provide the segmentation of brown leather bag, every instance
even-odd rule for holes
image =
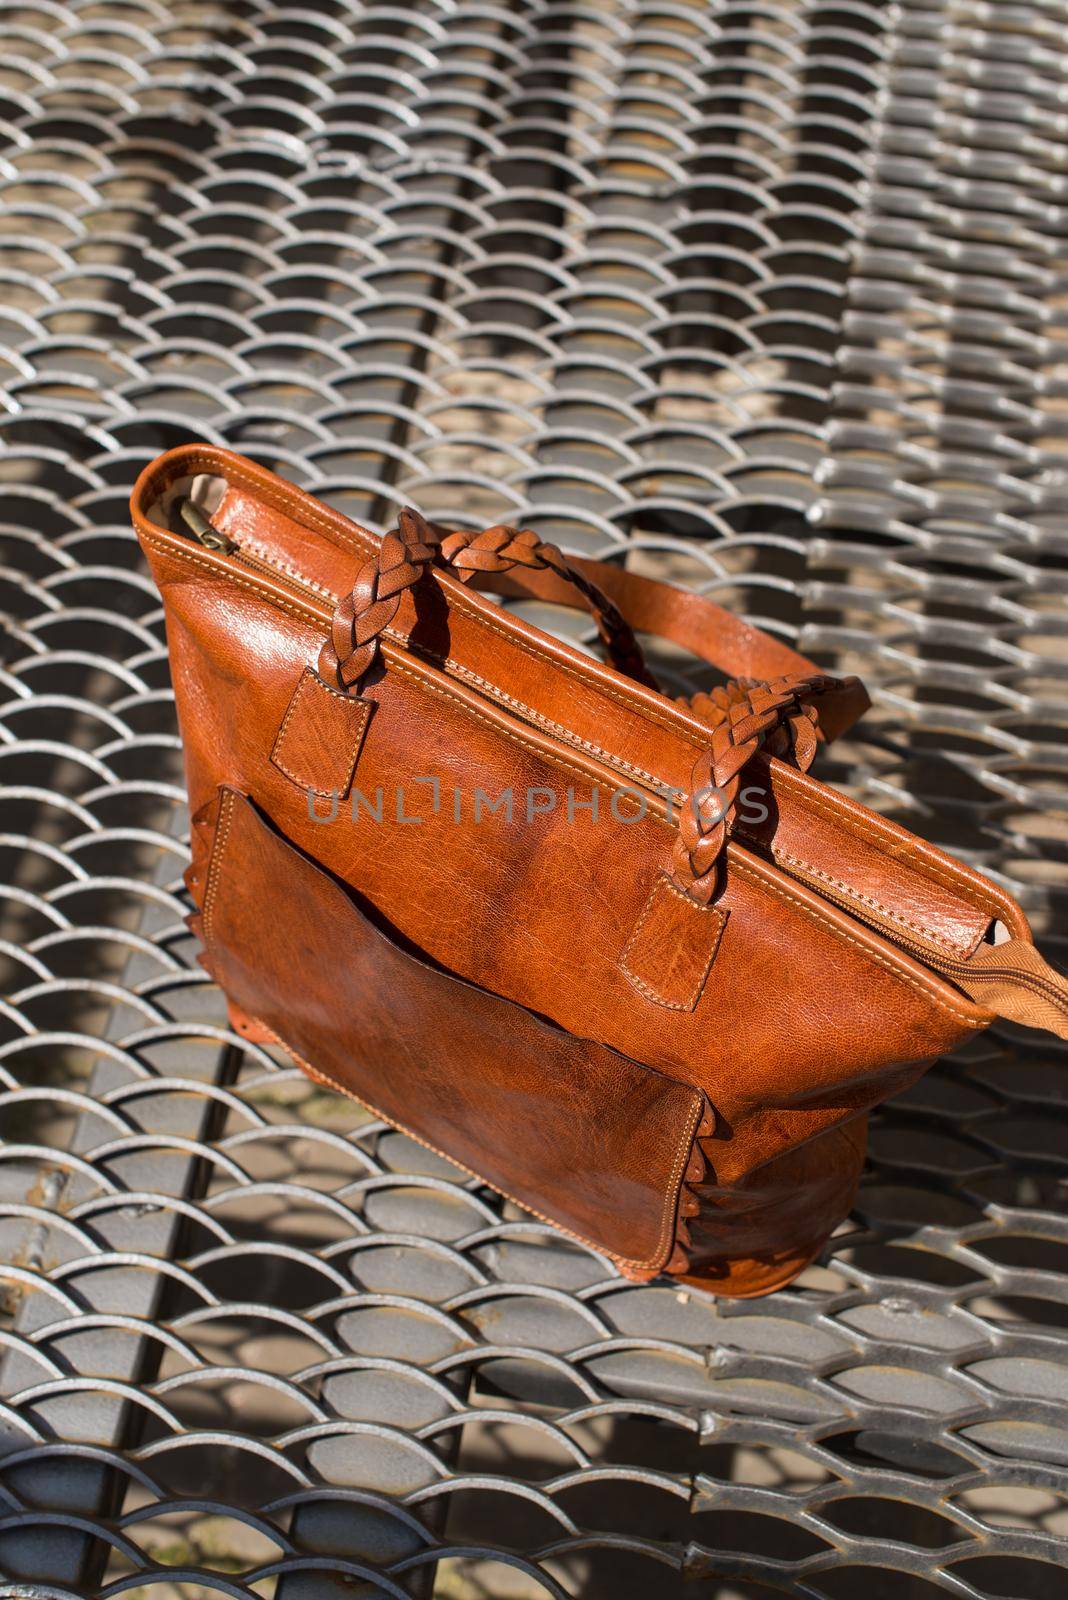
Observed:
[[[864,1157],[866,1110],[913,1081],[931,1060],[1001,1015],[1068,1036],[1068,983],[1037,955],[1022,911],[997,885],[807,775],[818,740],[843,731],[868,705],[858,680],[828,678],[795,652],[701,598],[602,562],[574,559],[514,528],[445,533],[409,510],[382,540],[258,466],[221,449],[195,444],[165,454],[140,476],[132,518],[163,597],[193,819],[193,862],[187,877],[208,968],[227,993],[232,1023],[249,1039],[280,1042],[306,1069],[613,1260],[637,1280],[665,1272],[728,1295],[759,1295],[789,1282],[848,1211]],[[602,665],[473,592],[482,586],[591,610],[611,665]],[[713,693],[675,702],[657,690],[634,633],[658,634],[716,665],[729,680]]]

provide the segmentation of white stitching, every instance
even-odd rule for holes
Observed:
[[[502,1188],[452,1155],[440,1149],[351,1090],[311,1065],[259,1019],[252,1018],[312,1076],[350,1098],[436,1154],[440,1156],[559,1231],[624,1265],[646,1270],[659,1270],[673,1252],[676,1241],[678,1204],[681,1198],[684,1173],[693,1151],[696,1132],[703,1113],[703,1094],[693,1086],[672,1079],[693,1093],[695,1102],[684,1128],[684,1135],[672,1172],[662,1211],[659,1236],[655,1252],[645,1259],[629,1258],[613,1252],[605,1245],[566,1226],[512,1193]]]
[[[206,891],[202,925],[205,944],[210,946],[214,910],[222,862],[233,813],[234,791],[222,788],[220,799],[220,812],[208,873],[209,880]]]
[[[367,553],[346,529],[336,526],[331,518],[318,515],[319,509],[311,497],[294,507],[288,506],[284,496],[228,460],[223,468],[214,457],[191,454],[187,462],[231,479],[254,495],[258,494],[283,515],[300,524],[293,512],[298,510],[314,530],[324,533],[333,543],[339,540],[352,552],[363,556]],[[784,765],[786,785],[801,793],[804,801],[843,828],[847,828],[868,841],[882,855],[892,855],[893,837],[888,828],[884,831],[849,815],[839,815],[815,798]],[[965,903],[987,916],[1007,910],[1000,901],[979,902],[963,889],[952,870],[952,864],[945,865],[925,859],[924,866],[931,877],[960,896]],[[450,595],[450,601],[474,622],[489,629],[541,662],[549,657],[493,622],[468,602],[461,591]],[[555,662],[560,671],[584,683],[631,711],[634,705],[575,663]],[[668,721],[642,702],[642,714],[657,725],[672,731],[695,748],[703,748],[703,742],[676,721]],[[325,589],[324,594],[336,602],[337,596]],[[977,886],[968,884],[968,890],[978,894]],[[872,904],[893,915],[877,901]],[[407,635],[393,634],[406,643]],[[611,761],[609,752],[600,752]],[[305,491],[293,490],[301,496]]]
[[[209,457],[190,455],[184,465],[197,466],[237,483],[300,526],[302,518],[313,530],[325,534],[335,545],[340,538],[351,552],[365,558],[369,552],[351,534],[335,525],[329,516],[324,517],[311,496],[295,507],[270,484],[261,482],[229,461],[224,464]],[[449,593],[450,603],[477,624],[506,639],[518,649],[540,662],[548,659],[545,652],[503,628],[476,608],[464,594],[458,579],[446,572],[438,575],[451,578],[457,589]],[[559,671],[585,684],[628,709],[630,702],[578,663],[558,661]],[[676,732],[696,748],[703,747],[700,738],[662,715],[656,707],[643,704],[643,712],[659,726]],[[292,496],[305,495],[295,486],[290,486]],[[406,634],[394,633],[395,637],[407,643]],[[338,597],[331,591],[325,591],[336,604]]]
[[[793,789],[803,803],[825,816],[835,824],[849,829],[873,845],[880,855],[896,859],[894,845],[901,842],[892,832],[888,823],[876,817],[871,821],[863,821],[849,814],[840,814],[811,792],[808,779],[785,764],[780,764],[779,778],[787,788]],[[987,903],[971,899],[971,892],[978,893],[977,887],[969,882],[966,889],[962,887],[951,869],[940,863],[931,861],[924,857],[924,868],[937,881],[959,895],[962,901],[972,909],[989,916],[1004,909],[994,897]]]
[[[895,912],[873,896],[864,893],[804,859],[780,849],[772,842],[769,847],[775,859],[792,865],[832,886],[854,901],[878,912],[899,925],[915,933],[926,942],[954,955],[966,957],[970,949],[969,945],[948,939]],[[755,831],[742,825],[738,831],[756,839]]]
[[[879,953],[836,925],[832,920],[783,888],[769,883],[740,858],[731,861],[731,870],[736,870],[753,881],[766,892],[791,902],[802,912],[857,948],[873,962],[886,970],[890,975],[918,992],[958,1021],[972,1029],[979,1029],[987,1025],[960,1012],[920,978],[893,965]]]

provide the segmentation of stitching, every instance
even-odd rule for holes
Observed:
[[[877,825],[836,811],[808,788],[789,767],[783,764],[777,778],[793,791],[801,801],[837,825],[868,841],[882,856],[893,855],[890,836]],[[498,696],[575,745],[580,746],[615,769],[626,771],[651,783],[654,788],[663,787],[658,778],[590,742],[578,738],[521,702],[449,657],[445,664],[486,688],[495,689]],[[899,925],[910,929],[935,946],[959,955],[966,955],[969,945],[947,940],[900,915],[875,898],[864,895],[802,859],[772,848],[772,854],[778,859],[796,865],[835,886],[857,903],[866,904]],[[312,618],[320,625],[322,620],[314,611],[300,609],[274,596],[264,596],[261,587],[242,579],[220,561],[218,565],[198,557],[195,552],[178,551],[145,535],[145,541],[163,554],[185,560],[217,574],[298,617]],[[952,871],[925,857],[923,866],[929,875],[956,894],[965,904],[987,917],[1005,909],[997,902],[981,903],[962,887]],[[478,624],[489,627],[531,656],[536,652],[465,605],[459,607]],[[649,719],[676,733],[696,748],[703,747],[684,729],[649,713]],[[586,678],[593,688],[633,711],[633,705],[605,689],[599,682]],[[388,628],[385,632],[399,643],[408,643],[408,635]],[[259,485],[234,473],[246,488],[256,491]],[[325,598],[337,599],[330,591],[322,590]],[[572,676],[581,676],[566,666],[561,667]],[[312,789],[320,797],[331,791]],[[271,501],[279,510],[286,511],[282,503]],[[319,586],[312,582],[311,587],[319,593]]]
[[[653,774],[604,749],[592,741],[584,739],[491,682],[450,656],[445,658],[444,665],[457,675],[478,685],[500,702],[513,707],[575,748],[581,748],[614,768],[640,778],[654,788],[662,790],[667,786]],[[433,666],[437,659],[409,645],[412,654],[427,660]]]
[[[265,594],[260,585],[235,573],[231,567],[225,565],[222,559],[217,562],[202,557],[194,551],[177,550],[172,546],[145,534],[142,541],[164,556],[202,568],[206,571],[250,592],[262,601],[285,611],[301,620],[313,620],[321,629],[323,621],[322,616],[310,607],[303,607],[271,594]],[[579,739],[580,744],[609,764],[646,779],[656,788],[664,788],[659,780],[595,745]],[[523,702],[506,695],[503,691],[497,691],[514,706],[531,715],[552,729],[560,726],[543,719]],[[406,635],[386,628],[383,633],[399,644],[406,644]],[[460,668],[464,673],[487,687],[491,687],[487,682],[465,668]],[[389,665],[400,671],[406,670],[389,653]],[[453,667],[460,666],[452,658],[448,658],[446,664]],[[313,790],[319,794],[328,795],[331,791]],[[437,693],[445,693],[438,688]],[[571,768],[577,772],[581,769]]]
[[[220,816],[209,869],[209,881],[206,893],[202,924],[205,943],[211,945],[213,917],[223,857],[230,829],[234,803],[234,791],[224,788],[220,803]]]
[[[896,923],[916,933],[926,942],[937,946],[955,955],[966,957],[970,947],[964,943],[958,943],[932,931],[889,908],[873,896],[865,894],[806,860],[779,849],[772,842],[770,849],[775,858],[796,867],[836,888],[851,899],[881,913]],[[756,838],[754,831],[743,826],[737,830]]]
[[[543,666],[550,663],[563,674],[592,689],[627,710],[634,711],[633,700],[621,694],[611,686],[603,684],[592,672],[574,663],[560,660],[544,649],[540,649],[479,611],[461,597],[450,595],[449,600],[473,622],[502,638]],[[695,748],[701,748],[703,741],[665,716],[655,706],[648,706],[643,700],[640,711],[652,722],[669,732],[676,732]]]
[[[717,953],[728,915],[721,908],[709,905],[700,905],[673,883],[665,872],[660,872],[639,918],[621,954],[619,964],[626,977],[649,999],[669,1009],[680,1011],[693,1011],[702,994]],[[628,966],[628,958],[646,922],[651,914],[662,885],[692,909],[706,915],[712,915],[717,924],[714,940],[703,970],[699,974],[689,1001],[673,1001],[655,989]]]
[[[666,1079],[690,1091],[693,1101],[682,1138],[676,1150],[671,1174],[662,1205],[657,1244],[652,1255],[645,1258],[627,1258],[609,1250],[604,1244],[564,1226],[509,1191],[502,1188],[417,1133],[317,1068],[313,1067],[259,1018],[247,1012],[250,1017],[285,1049],[313,1076],[356,1101],[434,1153],[449,1161],[560,1231],[626,1265],[644,1269],[655,1269],[667,1258],[674,1234],[675,1214],[681,1193],[683,1173],[690,1160],[696,1133],[704,1108],[703,1094],[693,1086],[674,1079]],[[213,852],[211,897],[213,905],[234,808],[234,791],[227,789],[224,793],[226,819]],[[207,908],[203,925],[205,942],[210,943]],[[642,1063],[635,1063],[657,1077],[667,1077]]]
[[[266,546],[253,538],[243,537],[240,543],[240,549],[251,552],[271,568],[276,569],[313,591],[336,606],[339,596],[327,587],[315,580],[299,569],[270,552]]]
[[[179,550],[144,533],[141,542],[165,557],[202,568],[211,574],[250,592],[262,603],[267,603],[294,616],[300,620],[314,622],[321,630],[323,621],[321,614],[311,608],[272,594],[265,593],[262,583],[258,584],[242,577],[223,564],[222,560],[214,562],[201,557],[194,551]]]
[[[515,731],[501,728],[488,717],[468,706],[460,698],[428,680],[398,660],[390,659],[389,668],[411,678],[423,688],[448,700],[470,716],[487,724],[494,731],[529,749],[566,770],[595,782],[607,793],[612,791],[609,785],[600,779],[593,779],[589,773],[557,756],[545,753],[531,741],[523,738]],[[234,574],[228,569],[200,557],[194,552],[181,551],[177,558],[202,567],[253,593],[262,601],[279,607],[302,619],[312,619],[321,626],[322,618],[310,609],[298,608],[274,597],[264,595],[262,588]],[[146,542],[166,556],[176,554],[169,545],[161,545],[146,538]],[[661,818],[657,818],[665,827],[670,826]]]
[[[293,520],[284,498],[268,477],[262,482],[257,476],[247,473],[240,463],[230,459],[221,464],[215,454],[203,454],[195,450],[182,462],[185,467],[195,467],[238,483]],[[309,504],[299,507],[312,528],[331,536],[336,532],[330,520],[309,496]],[[302,493],[295,485],[290,487],[291,496]],[[155,487],[156,479],[152,478],[151,485]]]
[[[295,779],[295,775],[278,758],[281,747],[288,732],[291,718],[308,682],[311,669],[306,667],[299,678],[297,686],[291,698],[274,743],[270,758],[272,762],[277,765],[290,777]]]
[[[789,901],[805,914],[857,948],[873,962],[886,970],[894,977],[915,990],[958,1021],[975,1030],[985,1025],[954,1008],[934,987],[912,973],[901,970],[882,955],[839,927],[830,919],[804,902],[784,888],[768,883],[741,858],[731,861],[731,867],[750,879],[767,892]]]
[[[647,1270],[659,1268],[670,1253],[669,1246],[674,1244],[677,1209],[681,1195],[683,1174],[692,1154],[695,1137],[704,1109],[704,1097],[701,1091],[676,1079],[666,1079],[690,1091],[693,1101],[682,1138],[676,1152],[671,1175],[662,1207],[657,1244],[652,1255],[646,1258],[628,1258],[611,1251],[603,1244],[564,1226],[518,1197],[494,1184],[489,1186],[521,1207],[560,1231],[623,1264]],[[306,1061],[259,1018],[248,1012],[249,1017],[274,1038],[311,1075],[361,1104],[434,1153],[451,1162],[482,1182],[489,1183],[488,1179],[385,1113]],[[235,791],[225,788],[222,801],[225,811],[212,854],[211,877],[202,926],[205,943],[211,946],[209,903],[213,910],[234,808]],[[643,1063],[635,1063],[657,1077],[668,1078]]]
[[[979,1026],[972,1019],[953,1009],[937,990],[911,973],[900,970],[879,952],[874,951],[799,899],[784,887],[765,880],[740,858],[731,860],[731,867],[757,882],[769,895],[791,902],[810,917],[820,922],[837,936],[854,945],[872,961],[924,995],[959,1021],[973,1028]],[[528,749],[544,760],[582,777],[606,792],[613,792],[606,783],[555,754],[545,752],[514,730],[501,728],[483,713],[476,710],[445,689],[424,679],[409,667],[398,663],[392,663],[393,669],[412,679],[423,689],[451,702],[455,708],[473,719],[486,724],[495,732]],[[646,814],[673,835],[675,831],[668,822],[647,807]]]
[[[473,605],[455,575],[438,571],[437,575],[451,577],[457,588],[449,597],[450,603],[479,626],[503,638],[527,655],[541,663],[552,659],[548,652],[517,636]],[[630,708],[631,702],[609,685],[605,685],[589,669],[578,663],[554,660],[554,664],[567,676],[586,684],[625,708]],[[332,523],[317,521],[312,525],[336,542],[339,538],[351,553],[364,557],[369,553],[363,541],[353,536],[348,530],[335,527]],[[299,518],[292,513],[296,510],[305,515],[306,506],[289,507],[281,497],[273,498],[263,494],[275,508],[299,523]],[[675,730],[676,724],[653,707],[643,707],[650,719],[667,730]],[[702,741],[684,728],[679,728],[680,734],[697,749]],[[408,631],[386,629],[393,637],[406,644],[410,641]],[[254,493],[260,492],[260,486],[252,480],[241,479],[244,486]],[[324,589],[324,593],[336,603],[339,598],[334,592]]]
[[[352,778],[370,711],[370,703],[347,695],[332,688],[322,680],[312,667],[308,666],[303,671],[285,714],[270,755],[270,761],[297,785],[320,797],[329,798],[335,793],[335,788],[318,788],[294,771],[280,759],[280,752],[293,714],[301,697],[307,688],[316,688],[329,694],[349,706],[354,705],[359,708],[359,723],[354,732],[352,756],[347,765],[344,786],[346,793]]]
[[[784,765],[785,781],[806,803],[839,826],[845,827],[870,843],[883,855],[892,854],[889,832],[853,816],[841,815],[808,791],[806,785],[798,780],[789,767]],[[541,663],[550,659],[545,652],[539,651],[472,607],[462,592],[450,596],[450,601],[476,624],[493,632]],[[984,903],[972,897],[976,891],[973,884],[965,890],[952,870],[941,863],[924,859],[925,869],[935,880],[953,891],[967,904],[985,916],[1004,909],[993,902]],[[566,675],[581,681],[629,711],[635,710],[633,703],[573,663],[555,662],[556,667]],[[357,540],[314,515],[317,509],[313,503],[298,508],[312,525],[332,538],[342,537],[350,550],[359,554],[365,553]],[[678,723],[658,715],[656,709],[643,704],[641,710],[647,719],[676,734],[694,748],[703,748],[703,742]],[[290,510],[281,498],[228,464],[227,471],[250,492],[261,493],[266,500],[285,515],[291,516]],[[277,563],[284,571],[336,603],[338,596],[282,563]],[[584,741],[580,741],[585,747],[644,778],[650,775]],[[400,642],[408,644],[409,634],[388,629],[384,630]],[[901,920],[879,902],[872,900],[870,904],[897,920]],[[951,950],[964,951],[968,946],[947,945]],[[531,710],[519,701],[513,701],[525,711]],[[224,566],[208,569],[229,572]],[[210,463],[193,458],[206,468]],[[460,665],[450,659],[448,664],[456,668]],[[472,673],[474,681],[485,682]],[[272,555],[271,564],[276,564]],[[917,926],[906,922],[906,926]]]
[[[531,740],[525,738],[516,730],[501,727],[487,715],[467,705],[463,700],[440,685],[432,683],[410,667],[398,661],[391,661],[388,668],[412,679],[423,689],[448,701],[469,717],[485,724],[494,732],[531,751],[540,758],[590,782],[606,793],[616,793],[617,789],[556,753],[545,752]],[[646,807],[646,814],[654,817],[672,832],[669,824]]]

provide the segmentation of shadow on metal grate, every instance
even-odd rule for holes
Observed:
[[[0,1594],[278,1597],[761,1596],[920,1600],[934,1592],[1040,1600],[1060,1594],[1068,1553],[1068,1249],[1064,1051],[997,1031],[942,1065],[879,1117],[858,1208],[819,1266],[766,1302],[728,1305],[660,1286],[640,1288],[262,1051],[238,1045],[185,933],[183,794],[160,611],[127,528],[125,498],[136,469],[157,450],[197,434],[246,451],[378,527],[406,500],[466,524],[525,519],[549,536],[702,586],[878,691],[869,730],[823,772],[1005,879],[1048,933],[1068,898],[1064,736],[1068,647],[1064,353],[1066,4],[831,0],[424,0],[416,6],[24,0],[0,19],[0,198],[3,661],[0,736],[4,870],[0,1160]]]

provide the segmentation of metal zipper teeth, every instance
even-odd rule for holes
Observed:
[[[955,960],[903,935],[899,929],[868,911],[861,914],[859,908],[846,897],[833,894],[827,885],[793,866],[777,861],[772,850],[772,862],[782,871],[813,890],[824,900],[834,905],[929,968],[949,976],[989,979],[1004,977],[1025,983],[1062,1005],[1064,1000],[1054,986],[1045,984],[1037,976],[1020,974],[1011,969],[987,968],[978,973],[965,960]],[[245,551],[235,540],[232,549],[214,552],[276,581],[280,580],[310,603],[321,605],[328,597],[291,572],[263,557]],[[509,713],[528,726],[535,726],[509,702],[506,706]],[[664,799],[664,794],[645,785],[649,793]],[[561,732],[562,742],[570,743]]]

